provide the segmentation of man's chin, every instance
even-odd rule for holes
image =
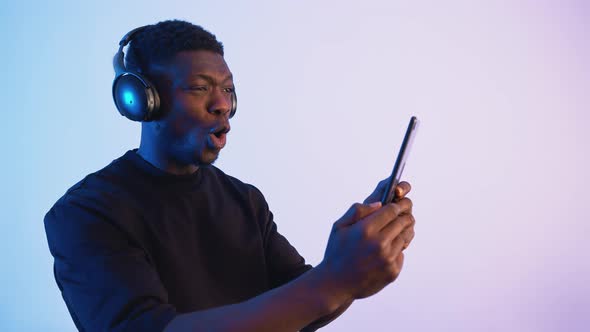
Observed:
[[[204,151],[199,157],[196,164],[200,165],[205,166],[214,164],[217,159],[218,159],[220,152],[220,150],[213,150],[207,149],[207,151]]]

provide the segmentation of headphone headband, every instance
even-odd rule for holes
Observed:
[[[128,45],[135,35],[146,28],[148,26],[143,26],[134,29],[125,34],[119,43],[119,48],[113,59],[113,66],[117,75],[119,75],[127,71],[124,61],[124,53],[123,51],[124,47]]]

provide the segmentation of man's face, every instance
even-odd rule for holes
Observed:
[[[157,143],[163,154],[173,162],[179,165],[205,165],[213,163],[226,143],[226,134],[230,130],[229,119],[229,114],[231,107],[231,94],[234,89],[232,75],[222,56],[210,51],[199,50],[179,52],[167,65],[155,67],[156,85],[161,98],[161,105],[163,116],[157,121],[160,126]]]

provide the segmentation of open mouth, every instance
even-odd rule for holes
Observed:
[[[215,149],[221,149],[225,146],[226,142],[226,135],[229,131],[230,129],[231,128],[223,126],[225,127],[221,127],[209,134],[209,139],[211,147]]]
[[[213,135],[214,135],[218,138],[220,138],[226,133],[223,131],[216,131],[218,132],[214,132]]]

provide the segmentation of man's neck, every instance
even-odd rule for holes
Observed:
[[[165,172],[176,175],[188,175],[192,174],[198,170],[198,166],[190,164],[189,165],[176,163],[174,159],[167,155],[163,153],[158,149],[150,146],[142,142],[138,150],[137,149],[137,154],[143,158],[146,161],[155,167]]]

